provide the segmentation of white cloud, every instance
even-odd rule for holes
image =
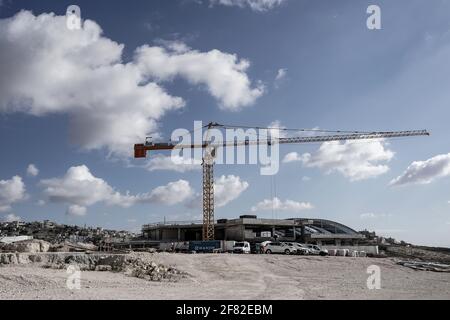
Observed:
[[[85,216],[87,213],[87,208],[82,206],[76,205],[73,205],[69,206],[66,212],[67,215],[76,216]]]
[[[92,175],[88,167],[83,165],[76,167],[71,167],[63,177],[41,180],[40,184],[44,189],[44,193],[50,202],[59,203],[65,203],[71,205],[68,210],[68,214],[83,215],[87,212],[81,207],[87,207],[99,203],[104,203],[108,205],[114,205],[127,208],[139,203],[154,203],[168,205],[172,205],[180,203],[186,200],[192,195],[192,191],[188,182],[183,180],[172,182],[165,186],[161,186],[156,188],[149,193],[131,195],[128,191],[124,194],[117,191],[105,181]]]
[[[144,167],[150,172],[155,171],[173,171],[182,173],[195,170],[201,170],[201,161],[193,159],[185,159],[180,156],[175,156],[173,157],[169,156],[165,156],[160,154],[155,156],[148,160]]]
[[[311,177],[305,176],[303,176],[302,179],[303,182],[307,182],[311,181]]]
[[[287,200],[283,201],[276,197],[272,199],[266,199],[256,205],[252,207],[251,212],[262,211],[268,211],[272,210],[281,211],[289,211],[296,212],[313,209],[315,207],[311,203],[307,202],[299,202],[291,200]]]
[[[29,164],[27,168],[27,173],[29,176],[33,176],[34,177],[38,175],[39,173],[39,169],[33,164]]]
[[[192,50],[186,52],[170,51],[164,48],[143,46],[137,49],[135,59],[125,64],[122,59],[124,46],[103,36],[100,26],[93,21],[86,19],[81,30],[69,30],[66,26],[66,17],[52,14],[42,14],[36,17],[30,11],[22,11],[13,17],[0,20],[0,112],[21,112],[37,116],[52,114],[69,115],[71,141],[88,150],[105,148],[117,155],[131,155],[133,144],[158,130],[158,120],[166,113],[183,107],[185,103],[182,98],[172,96],[158,84],[150,80],[182,76],[195,85],[205,85],[211,94],[218,99],[225,109],[235,110],[253,103],[262,93],[262,88],[253,88],[245,72],[249,65],[248,61],[239,59],[233,55],[214,50],[204,53]]]
[[[255,11],[262,12],[275,8],[283,3],[287,2],[287,0],[209,0],[211,5],[215,5],[217,4],[227,6],[235,6],[243,8],[244,7],[248,7]]]
[[[343,143],[339,142],[327,142],[322,144],[318,151],[313,154],[307,153],[300,156],[296,155],[290,155],[286,160],[287,162],[291,161],[301,161],[305,167],[322,169],[328,174],[337,171],[352,181],[356,181],[376,177],[385,173],[389,170],[388,165],[379,163],[390,161],[394,156],[394,152],[386,148],[386,143],[382,140],[374,140],[376,141],[358,142],[347,141]]]
[[[396,186],[412,184],[428,184],[440,178],[450,176],[450,153],[436,156],[425,161],[416,161],[411,164],[402,175],[397,177],[390,182],[390,185]]]
[[[216,207],[223,207],[240,197],[241,194],[248,189],[249,183],[245,181],[241,180],[240,176],[228,175],[229,176],[222,175],[221,177],[215,180],[214,190],[215,204]],[[202,193],[198,193],[185,205],[189,208],[202,208]]]
[[[67,172],[63,177],[41,180],[40,184],[45,188],[44,193],[48,198],[50,202],[63,203],[67,203],[82,206],[89,206],[103,201],[111,203],[116,201],[119,205],[128,206],[128,202],[120,202],[122,195],[114,190],[107,182],[100,178],[93,176],[88,167],[84,165],[80,166],[69,168]]]
[[[121,61],[124,46],[102,36],[102,30],[94,21],[86,20],[82,29],[75,31],[67,29],[65,16],[56,16],[52,14],[43,14],[36,16],[27,11],[23,11],[11,18],[0,20],[0,46],[2,50],[0,57],[0,112],[23,112],[38,116],[50,114],[69,114],[71,140],[86,149],[96,149],[104,147],[121,154],[131,154],[132,145],[156,129],[156,121],[167,111],[181,108],[184,103],[182,99],[168,95],[163,89],[154,83],[143,83],[143,76],[134,61],[124,65]]]
[[[288,153],[284,158],[282,162],[284,163],[301,162],[303,159],[301,155],[300,155],[296,152],[290,152],[292,153]]]
[[[218,207],[223,207],[238,198],[244,191],[248,189],[249,185],[247,181],[242,181],[240,177],[232,175],[224,176],[224,175],[217,179],[216,179],[214,188],[215,194],[215,202]]]
[[[143,197],[145,202],[157,203],[167,205],[173,205],[181,203],[185,201],[192,196],[193,192],[188,181],[180,180],[176,182],[172,182],[165,186],[161,186],[151,191],[149,195]]]
[[[250,80],[245,72],[250,65],[249,61],[243,59],[239,60],[236,55],[225,53],[218,50],[214,50],[207,52],[201,52],[191,49],[184,45],[177,44],[176,46],[172,45],[167,48],[143,46],[137,49],[135,58],[140,68],[145,73],[157,78],[159,81],[170,80],[177,76],[182,77],[192,84],[206,86],[210,94],[220,102],[222,109],[234,111],[240,110],[241,108],[252,104],[264,93],[264,89],[262,85],[252,88]]]
[[[11,210],[11,205],[25,199],[26,197],[26,192],[25,185],[20,176],[15,176],[8,180],[0,180],[0,212],[5,212]]]
[[[16,215],[12,213],[9,213],[11,214],[7,214],[4,218],[3,221],[8,222],[12,222],[21,221],[22,219],[21,217]]]

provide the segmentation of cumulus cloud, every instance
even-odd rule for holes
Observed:
[[[3,221],[8,222],[12,222],[21,221],[22,219],[21,217],[16,215],[12,213],[8,214],[3,218]]]
[[[172,182],[165,186],[161,186],[151,191],[151,192],[148,196],[144,196],[143,199],[146,202],[156,203],[160,204],[169,205],[173,205],[178,204],[183,202],[192,196],[193,192],[188,181],[180,180],[176,182]]]
[[[239,176],[229,175],[228,176],[222,175],[221,177],[215,180],[214,189],[215,203],[216,207],[223,207],[240,197],[241,194],[248,189],[249,185],[248,181],[243,181]],[[202,204],[202,193],[198,193],[185,205],[189,208],[201,208]]]
[[[79,216],[86,214],[86,207],[99,203],[103,203],[107,205],[114,205],[126,208],[139,203],[152,203],[168,205],[174,205],[183,202],[192,195],[192,191],[188,182],[183,180],[172,182],[165,186],[158,187],[148,193],[132,195],[128,192],[124,194],[117,191],[104,180],[93,175],[87,166],[83,166],[71,167],[63,177],[41,180],[40,185],[44,188],[43,192],[51,203],[64,203],[70,205],[66,213]]]
[[[391,181],[389,185],[398,186],[412,184],[428,184],[440,178],[450,176],[450,153],[446,154],[438,155],[434,157],[424,161],[415,161],[408,167],[404,173]]]
[[[264,92],[264,88],[262,85],[252,88],[250,80],[245,72],[250,65],[249,61],[242,59],[240,61],[236,55],[224,53],[218,50],[214,50],[207,52],[201,52],[188,48],[187,46],[178,44],[167,47],[169,48],[144,46],[137,49],[135,58],[144,73],[149,74],[161,81],[166,80],[170,80],[178,76],[184,78],[193,85],[204,85],[212,96],[220,102],[222,109],[236,111],[246,106],[253,104]]]
[[[215,187],[215,202],[218,207],[222,207],[233,201],[239,197],[244,191],[248,189],[249,185],[247,181],[242,181],[240,177],[232,175],[224,176],[224,175],[217,179],[216,178],[214,189]]]
[[[305,167],[322,169],[328,174],[334,172],[338,172],[353,181],[357,181],[366,179],[376,177],[385,173],[389,170],[389,166],[381,163],[389,162],[394,156],[394,152],[388,149],[386,144],[382,139],[368,142],[356,142],[348,141],[343,143],[339,142],[324,142],[321,146],[314,154],[306,153],[302,155],[295,153],[290,153],[282,161],[286,163],[298,161],[302,163]]]
[[[111,203],[116,202],[124,206],[129,206],[129,201],[119,202],[124,197],[112,188],[107,182],[100,178],[93,176],[88,167],[84,165],[80,166],[69,168],[64,177],[41,180],[40,185],[45,188],[44,193],[48,198],[50,202],[61,203],[67,203],[82,206],[90,206],[99,202],[106,202]]]
[[[185,159],[180,156],[171,156],[157,155],[148,160],[144,167],[150,172],[155,171],[173,171],[182,173],[190,171],[197,170],[201,169],[201,161],[193,159]]]
[[[33,164],[29,164],[27,168],[27,173],[29,176],[33,176],[34,177],[38,175],[39,173],[39,169]]]
[[[76,216],[85,216],[87,213],[87,208],[82,206],[76,205],[73,205],[69,206],[66,212],[67,215]]]
[[[243,8],[248,7],[255,11],[259,12],[263,12],[274,8],[288,1],[286,0],[209,0],[211,5],[215,5],[217,4],[227,6],[235,6]]]
[[[8,180],[0,180],[0,212],[5,212],[11,210],[11,207],[13,204],[23,200],[26,198],[26,190],[24,182],[20,176],[15,176]]]
[[[301,162],[303,159],[301,155],[300,155],[296,152],[293,152],[289,153],[284,157],[282,162],[284,163]]]
[[[291,200],[287,200],[283,201],[276,197],[272,199],[266,199],[256,205],[252,207],[251,212],[275,210],[278,211],[285,211],[300,212],[300,211],[313,209],[315,207],[311,203],[307,202],[299,202]]]
[[[204,53],[190,49],[184,52],[180,46],[171,49],[145,46],[138,48],[134,59],[127,63],[123,62],[123,52],[124,46],[104,36],[99,24],[89,20],[84,21],[82,30],[69,30],[66,26],[66,17],[52,14],[42,14],[36,17],[30,11],[23,11],[10,18],[0,20],[0,112],[21,112],[36,116],[44,116],[50,114],[69,115],[71,140],[86,150],[105,148],[117,155],[131,155],[133,143],[158,130],[158,120],[167,112],[183,108],[185,103],[182,98],[172,96],[152,79],[167,80],[179,75],[191,83],[206,86],[211,94],[218,99],[223,108],[235,110],[253,103],[262,93],[261,87],[253,88],[245,72],[249,65],[248,61],[239,59],[234,55],[215,50]]]

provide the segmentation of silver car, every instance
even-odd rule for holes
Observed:
[[[268,243],[264,246],[264,253],[269,254],[275,253],[284,254],[296,254],[297,250],[293,247],[285,243],[272,242]]]
[[[301,255],[307,255],[311,254],[311,250],[306,247],[306,246],[299,243],[286,243],[290,246],[296,249],[296,254]]]

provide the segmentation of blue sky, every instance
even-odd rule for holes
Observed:
[[[200,209],[189,205],[201,190],[201,170],[148,170],[150,163],[128,158],[127,150],[145,130],[168,138],[175,128],[192,129],[194,120],[213,121],[226,124],[268,126],[274,122],[288,128],[313,128],[355,130],[388,130],[429,129],[433,136],[351,145],[293,145],[281,147],[281,157],[296,152],[295,161],[281,164],[279,173],[274,177],[260,176],[258,166],[216,166],[216,177],[223,177],[223,206],[217,209],[216,217],[233,217],[254,211],[260,217],[320,217],[338,221],[357,229],[373,229],[390,236],[420,244],[450,246],[450,144],[448,137],[450,66],[450,1],[275,1],[273,6],[258,10],[238,0],[229,5],[206,1],[78,1],[84,19],[94,21],[104,32],[85,25],[80,38],[60,29],[69,1],[5,1],[0,6],[0,71],[0,144],[1,150],[0,183],[0,217],[6,219],[13,214],[27,221],[49,219],[64,223],[96,225],[110,228],[138,230],[142,224],[164,220],[190,220],[200,218]],[[368,30],[366,9],[372,3],[381,7],[382,30]],[[132,86],[136,70],[145,73],[146,84],[156,83],[158,88],[147,101],[146,91]],[[14,188],[13,176],[21,176],[23,188]],[[40,169],[38,175],[27,174],[29,163]],[[263,200],[271,200],[276,210],[264,210]],[[78,191],[71,179],[84,181]],[[40,20],[39,15],[52,12],[56,15]],[[139,61],[135,49],[145,45]],[[99,64],[104,67],[106,76],[97,74]],[[138,120],[148,117],[153,121],[138,124]],[[308,162],[301,156],[307,153],[313,157]],[[33,12],[16,16],[21,9]],[[93,43],[88,47],[81,43],[87,39]],[[183,44],[183,48],[174,49],[174,44]],[[170,101],[155,103],[164,97]],[[122,83],[114,77],[131,81]]]

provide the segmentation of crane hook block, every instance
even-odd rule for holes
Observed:
[[[135,144],[134,150],[135,156],[133,157],[138,158],[146,158],[147,154],[147,150],[145,149],[145,145],[143,144]]]

